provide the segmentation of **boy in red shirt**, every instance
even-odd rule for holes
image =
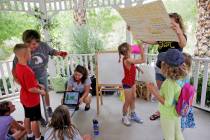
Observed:
[[[25,114],[24,126],[25,126],[27,133],[27,140],[33,140],[35,135],[35,140],[39,140],[43,139],[40,132],[39,125],[38,121],[39,121],[41,117],[40,104],[40,95],[44,96],[46,94],[45,90],[41,89],[35,77],[35,75],[31,68],[27,65],[28,59],[29,61],[31,57],[30,50],[23,44],[16,44],[14,48],[14,52],[17,58],[18,58],[18,62],[15,68],[15,71],[16,77],[18,81],[21,86],[20,96],[20,100],[23,106]]]

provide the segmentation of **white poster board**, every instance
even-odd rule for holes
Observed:
[[[164,41],[178,41],[178,39],[176,33],[169,27],[171,26],[169,16],[166,10],[162,1],[156,1],[147,4],[139,5],[131,7],[117,9],[120,14],[128,25],[131,27],[131,31],[133,35],[133,38],[138,39],[144,40],[145,41],[149,40]]]
[[[155,71],[155,67],[151,65],[144,64],[139,67],[142,69],[143,73],[139,74],[138,80],[141,81],[146,82],[150,82],[155,84],[156,85]]]
[[[105,52],[103,53],[98,53],[97,56],[97,60],[98,78],[98,84],[111,85],[120,85],[122,84],[122,80],[124,76],[124,74],[122,62],[120,64],[119,61],[119,53],[117,52]]]

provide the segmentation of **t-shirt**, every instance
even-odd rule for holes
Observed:
[[[53,133],[54,129],[53,128],[49,128],[46,132],[44,138],[46,140],[59,140],[58,135],[57,137],[57,132],[55,133],[55,137],[53,136],[54,132]],[[78,130],[74,129],[73,131],[74,131],[73,139],[71,140],[83,140],[83,139],[79,133]],[[70,140],[68,137],[64,135],[64,140]]]
[[[180,87],[183,87],[186,83],[190,83],[190,76],[188,74],[185,78],[178,80],[177,81],[177,82]]]
[[[56,50],[50,47],[47,43],[41,42],[39,43],[39,47],[35,49],[35,50],[31,52],[31,59],[28,63],[29,65],[35,73],[37,79],[39,79],[41,77],[47,77],[47,66],[49,59],[49,55],[53,56],[54,55]],[[17,57],[15,57],[13,61],[13,69],[17,63]]]
[[[0,116],[0,140],[6,140],[7,135],[12,122],[14,119],[10,116]]]
[[[87,78],[84,83],[82,83],[80,82],[79,84],[75,81],[73,76],[72,76],[69,78],[68,85],[69,86],[73,87],[74,92],[75,91],[79,91],[77,92],[83,93],[85,88],[85,86],[90,86],[91,85],[91,81],[90,77]]]
[[[37,93],[32,93],[28,91],[31,88],[38,87],[38,83],[37,81],[34,73],[30,67],[26,65],[22,65],[18,63],[15,68],[15,71],[16,77],[18,80],[21,86],[20,95],[20,100],[23,105],[27,107],[33,107],[39,104],[40,102],[40,95]]]
[[[177,118],[178,116],[175,108],[176,104],[176,102],[177,102],[181,91],[181,87],[177,84],[175,80],[167,79],[163,82],[163,83],[160,90],[160,94],[165,100],[164,105],[160,103],[159,106],[160,112],[160,116],[162,117],[166,117],[170,119]]]
[[[158,52],[160,52],[158,53],[165,52],[169,49],[173,48],[177,49],[182,52],[183,49],[179,46],[178,42],[170,41],[158,41],[158,46],[159,44],[158,48]]]
[[[157,42],[159,46],[158,47],[158,51],[159,53],[164,52],[165,52],[169,49],[173,48],[177,49],[182,52],[183,50],[184,49],[180,47],[178,42],[174,41],[157,41]],[[184,33],[184,35],[187,41],[187,37]]]

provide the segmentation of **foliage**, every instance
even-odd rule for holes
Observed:
[[[117,22],[121,20],[121,17],[117,15],[117,14],[113,9],[109,8],[105,8],[101,9],[102,8],[98,9],[100,8],[96,9],[92,9],[87,11],[87,17],[88,25],[92,27],[94,27],[94,29],[102,33],[102,34],[106,34],[113,31],[113,25]]]
[[[93,31],[93,29],[86,25],[85,25],[78,27],[76,25],[72,33],[72,45],[75,50],[76,53],[84,54],[85,53],[93,53],[102,50],[103,46],[103,43],[98,36],[98,33]]]

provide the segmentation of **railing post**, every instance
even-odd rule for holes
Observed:
[[[201,101],[201,107],[205,108],[203,107],[205,107],[206,99],[206,95],[208,80],[208,66],[209,66],[208,62],[205,62],[204,65],[204,70],[203,79],[202,86]]]
[[[194,59],[195,63],[194,62],[193,76],[194,81],[193,79],[193,84],[195,88],[197,94],[198,83],[199,78],[199,74],[200,62],[198,60]],[[194,99],[194,104],[196,104],[197,96],[198,95],[196,95]]]
[[[10,94],[9,93],[6,80],[4,71],[3,66],[3,65],[4,64],[0,63],[0,71],[3,84],[3,87],[6,95]]]

